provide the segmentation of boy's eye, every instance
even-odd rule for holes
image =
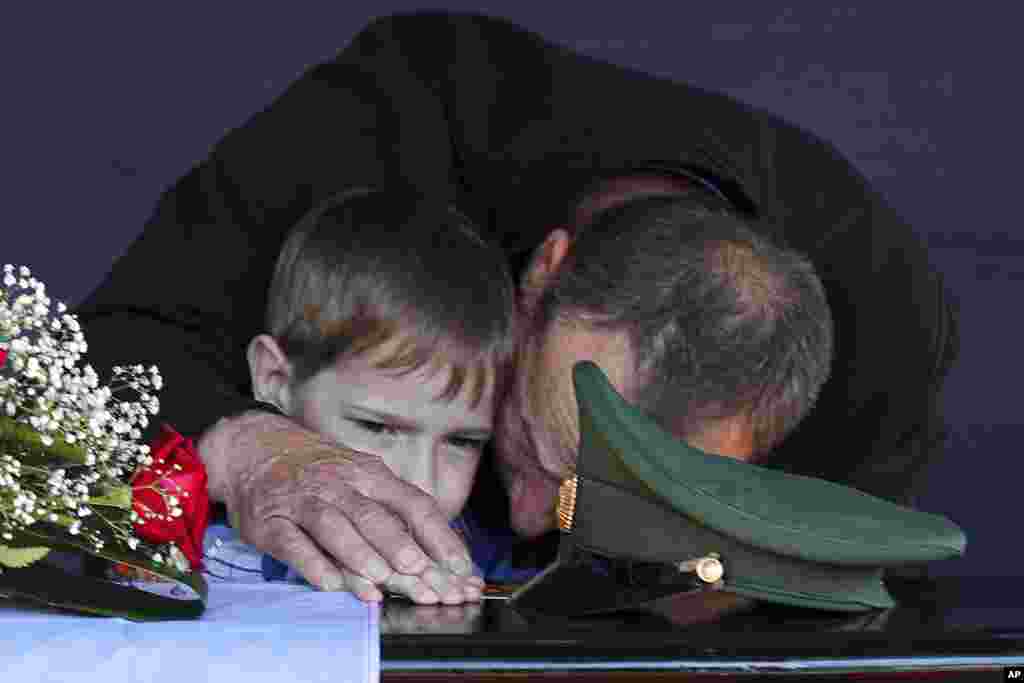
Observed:
[[[452,437],[448,439],[450,444],[458,448],[477,451],[482,450],[486,444],[488,440],[484,439],[469,438],[463,437]]]
[[[350,418],[350,421],[362,429],[374,434],[384,434],[393,436],[398,434],[400,430],[396,427],[383,423],[360,419]]]
[[[352,423],[362,430],[377,435],[398,436],[403,432],[402,428],[385,423],[369,420],[357,418],[346,418]],[[447,439],[448,443],[453,446],[460,449],[474,451],[481,451],[490,439],[451,436]]]

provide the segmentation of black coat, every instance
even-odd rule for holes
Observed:
[[[583,57],[506,22],[476,15],[423,12],[375,20],[332,60],[309,70],[269,107],[226,135],[204,160],[164,194],[144,231],[79,309],[90,343],[90,360],[101,372],[115,362],[159,363],[165,378],[161,415],[183,432],[197,434],[219,417],[239,409],[250,395],[244,349],[250,338],[261,331],[266,292],[277,252],[289,228],[314,204],[344,186],[374,184],[397,176],[456,203],[501,241],[516,268],[549,228],[562,222],[571,194],[598,170],[652,162],[692,168],[711,178],[760,231],[810,256],[826,287],[836,326],[836,358],[832,376],[811,416],[774,453],[771,461],[792,471],[839,480],[893,499],[907,499],[909,476],[941,448],[942,423],[937,402],[940,385],[958,349],[955,320],[941,276],[930,264],[922,241],[833,147],[790,124],[724,96]]]

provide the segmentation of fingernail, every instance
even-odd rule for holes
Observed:
[[[440,599],[438,595],[433,590],[425,589],[417,594],[416,601],[425,604],[432,604],[437,603]]]
[[[466,578],[466,582],[477,587],[484,587],[485,583],[484,579],[480,576],[475,574]]]
[[[321,583],[321,590],[331,592],[337,592],[343,590],[345,586],[344,580],[342,577],[334,575],[330,575],[324,577]]]
[[[372,559],[367,562],[366,570],[368,577],[372,582],[377,583],[383,582],[389,578],[391,574],[390,568],[382,561],[377,559]]]
[[[413,548],[408,548],[400,552],[398,559],[399,564],[401,565],[400,570],[403,573],[416,573],[419,565],[422,559],[422,554]]]
[[[453,573],[459,576],[467,576],[472,574],[472,563],[464,556],[453,556],[447,559],[447,568]]]

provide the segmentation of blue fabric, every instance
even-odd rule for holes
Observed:
[[[451,525],[462,534],[468,545],[472,558],[482,577],[489,583],[522,583],[528,581],[543,568],[531,566],[523,567],[515,564],[516,550],[529,543],[517,537],[510,528],[495,528],[484,525],[472,511],[467,509]]]
[[[527,581],[539,572],[542,567],[521,567],[514,564],[515,550],[527,542],[520,539],[510,529],[504,528],[497,529],[484,525],[471,511],[468,510],[451,522],[451,526],[465,539],[478,573],[489,583],[521,583]],[[306,583],[302,576],[287,564],[278,560],[265,553],[262,558],[262,571],[264,580]]]

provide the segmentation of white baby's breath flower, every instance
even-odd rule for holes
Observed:
[[[32,276],[30,269],[6,264],[3,269],[4,289],[0,288],[0,334],[8,339],[0,344],[9,353],[0,386],[0,413],[34,430],[44,447],[52,447],[58,437],[84,454],[84,463],[48,472],[30,468],[22,473],[19,457],[0,453],[0,532],[7,539],[15,530],[42,520],[56,523],[70,517],[68,532],[83,535],[97,551],[114,542],[129,550],[139,550],[141,541],[132,534],[132,525],[140,520],[133,509],[129,520],[109,519],[88,505],[91,497],[125,484],[138,467],[153,465],[149,447],[139,442],[151,416],[160,410],[154,393],[164,386],[158,367],[138,364],[115,368],[111,385],[102,384],[93,367],[80,361],[89,348],[80,324],[64,303],[47,297],[45,283]],[[167,557],[177,566],[182,566],[180,552],[160,544],[146,552],[158,563]],[[179,516],[183,513],[176,496],[167,506],[167,516]],[[95,520],[88,528],[81,523],[87,516]]]

